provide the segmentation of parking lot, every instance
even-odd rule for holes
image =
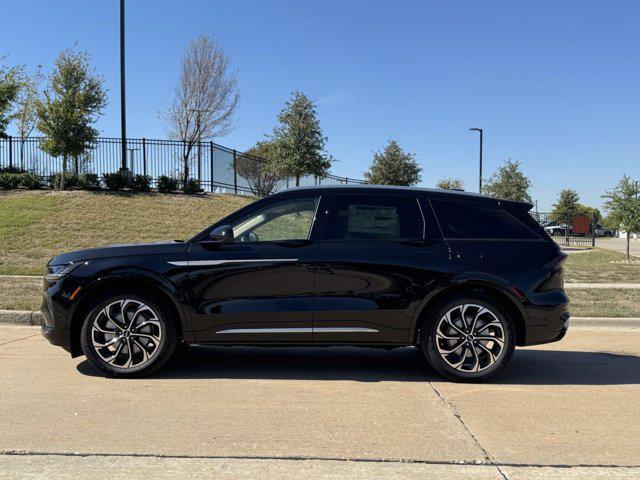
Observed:
[[[422,366],[418,351],[406,347],[390,351],[349,348],[270,349],[193,347],[177,356],[163,372],[151,378],[135,380],[110,379],[99,376],[83,358],[74,359],[42,339],[36,327],[0,326],[0,452],[0,478],[65,478],[91,470],[93,478],[203,478],[475,478],[639,478],[640,467],[640,330],[573,328],[562,343],[517,350],[505,374],[486,384],[457,384],[444,381]]]

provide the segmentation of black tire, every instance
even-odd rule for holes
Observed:
[[[109,376],[118,377],[142,377],[152,374],[164,365],[174,353],[178,342],[177,331],[171,311],[161,300],[146,292],[113,292],[100,298],[85,318],[81,332],[81,347],[86,357],[94,367]],[[112,316],[114,320],[122,319],[122,305],[120,314],[117,313],[118,301],[125,305],[124,315],[127,319],[134,316],[129,308],[131,307],[144,311],[136,317],[135,323],[142,326],[134,333],[137,325],[133,326],[131,332],[123,339],[126,321],[119,331],[117,326],[112,330],[121,334],[103,334],[97,329],[105,328],[111,330],[108,326],[118,325],[104,313],[106,307],[111,306],[110,312],[117,311]],[[102,356],[113,352],[109,350],[123,343],[120,354],[116,354],[116,360],[112,363],[107,362]],[[127,347],[132,345],[133,359],[128,367],[126,362],[121,363],[120,359],[128,354]],[[116,342],[113,346],[96,348],[95,344],[101,342],[109,343]],[[148,312],[139,307],[140,304],[149,308]],[[144,361],[146,351],[148,357]],[[138,364],[133,363],[138,360]],[[160,339],[157,343],[156,338]]]
[[[429,364],[441,375],[450,380],[461,382],[482,382],[500,373],[511,358],[515,347],[515,330],[512,322],[498,303],[482,293],[470,293],[450,297],[436,306],[425,320],[420,333],[421,349]],[[454,331],[450,325],[445,319],[446,314],[464,305],[481,307],[468,312],[482,312],[482,307],[490,312],[475,315],[479,318],[478,329],[483,338],[490,334],[488,329],[492,329],[491,334],[502,340],[503,344],[498,353],[494,355],[495,361],[489,366],[484,367],[478,371],[464,371],[459,368],[466,368],[466,363],[472,366],[472,360],[467,362],[466,357],[474,359],[480,367],[483,359],[488,366],[492,359],[491,355],[476,345],[483,342],[476,339],[474,344],[474,335],[469,341],[469,335],[465,336],[456,332],[461,338],[465,337],[465,344],[448,355],[442,354],[440,350],[446,350],[457,345],[456,340],[445,340],[437,335],[438,327],[450,327],[449,332]],[[456,369],[447,361],[456,356],[465,363]],[[499,344],[497,340],[483,343],[484,347],[491,345],[495,353]],[[481,351],[480,355],[467,350],[472,348],[477,352]],[[498,320],[499,325],[494,322]]]

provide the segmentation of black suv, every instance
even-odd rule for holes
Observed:
[[[562,264],[566,256],[529,214],[530,204],[504,201],[473,194],[411,188],[368,186],[289,189],[248,205],[185,242],[118,245],[58,255],[49,262],[44,287],[42,335],[76,356],[84,354],[97,369],[114,376],[142,376],[158,370],[171,356],[178,344],[285,346],[290,345],[347,345],[377,347],[418,346],[432,367],[449,380],[484,380],[503,370],[515,347],[555,341],[564,337],[569,322],[568,299],[563,290]]]

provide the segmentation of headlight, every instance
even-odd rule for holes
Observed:
[[[64,277],[79,267],[88,263],[88,261],[82,261],[80,262],[70,263],[62,265],[48,265],[47,269],[49,269],[45,275],[45,279],[49,281],[55,281],[60,279]]]

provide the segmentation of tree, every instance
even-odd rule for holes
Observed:
[[[597,222],[601,222],[602,218],[601,212],[596,208],[587,206],[583,204],[579,203],[576,209],[575,214],[588,216],[591,220],[593,218]]]
[[[531,185],[530,181],[520,170],[520,162],[509,160],[495,172],[489,180],[484,189],[485,193],[493,197],[507,200],[531,203],[531,198],[528,192]]]
[[[174,101],[163,114],[169,124],[171,137],[183,141],[183,149],[181,157],[182,169],[182,179],[185,187],[189,177],[192,149],[202,141],[229,134],[233,127],[232,120],[240,98],[237,87],[236,73],[230,70],[229,60],[219,44],[207,35],[201,35],[192,40],[184,52],[179,80],[174,92]]]
[[[20,167],[24,170],[24,151],[25,139],[29,137],[35,128],[37,121],[37,114],[36,107],[37,103],[40,99],[40,86],[44,78],[39,66],[36,71],[29,75],[25,75],[24,80],[23,87],[20,91],[16,101],[18,107],[14,116],[16,120],[18,133],[20,140]]]
[[[300,182],[300,177],[310,175],[322,178],[327,176],[333,160],[325,151],[326,138],[323,134],[314,103],[301,92],[294,92],[292,96],[278,116],[279,123],[274,129],[271,139],[276,146],[277,154],[273,159],[273,170],[283,178],[296,178],[296,187]]]
[[[601,197],[606,199],[604,206],[609,213],[608,217],[611,223],[617,224],[617,228],[626,231],[626,236],[627,240],[626,245],[627,260],[630,260],[630,244],[629,240],[631,232],[640,232],[640,199],[638,199],[638,189],[637,184],[624,174],[616,187]]]
[[[46,137],[42,142],[40,148],[54,157],[62,156],[63,160],[60,189],[64,189],[65,176],[69,156],[78,157],[88,152],[95,143],[98,132],[92,125],[105,107],[107,99],[106,92],[103,87],[103,78],[95,74],[89,67],[90,57],[87,53],[66,50],[59,55],[55,62],[54,69],[49,79],[49,87],[45,90],[43,98],[36,101],[37,127]]]
[[[382,150],[374,153],[372,164],[367,172],[364,172],[365,179],[368,183],[386,185],[412,186],[421,181],[421,173],[422,169],[417,162],[413,153],[405,152],[395,140],[390,140]]]
[[[559,193],[557,202],[552,205],[553,210],[552,211],[553,217],[557,219],[561,219],[564,221],[567,219],[572,219],[577,212],[580,205],[579,200],[579,196],[577,192],[571,189],[562,189]]]
[[[6,130],[9,123],[12,119],[11,111],[21,89],[23,81],[23,67],[7,67],[0,64],[0,138],[7,138]],[[1,61],[5,57],[0,57]]]
[[[463,181],[458,178],[445,178],[436,183],[436,188],[442,189],[453,190],[464,190],[463,185]]]
[[[266,196],[271,194],[275,189],[282,178],[273,168],[272,162],[276,159],[278,154],[276,145],[271,141],[258,141],[255,146],[246,151],[245,154],[238,155],[236,162],[238,175],[246,179],[253,194],[259,196]]]

